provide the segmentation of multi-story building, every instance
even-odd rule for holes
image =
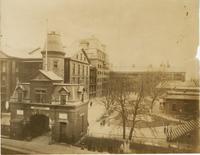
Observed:
[[[34,78],[29,79],[27,83],[19,82],[10,101],[11,107],[11,137],[16,139],[33,138],[49,131],[51,132],[51,137],[53,141],[68,142],[74,143],[81,137],[86,134],[88,125],[87,119],[88,105],[88,93],[84,83],[85,82],[81,82],[80,76],[89,75],[89,63],[85,52],[81,50],[76,51],[70,59],[64,57],[69,54],[64,51],[61,41],[60,36],[54,32],[48,33],[47,42],[47,51],[43,50],[41,51],[43,63],[43,69],[38,71]],[[79,79],[77,81],[72,79],[75,77]],[[73,65],[78,66],[78,69]]]
[[[1,51],[0,52],[0,94],[1,110],[3,111],[7,110],[4,108],[6,108],[5,106],[13,92],[15,88],[16,84],[19,79],[19,59],[14,57],[12,57],[8,55]]]
[[[22,52],[13,51],[7,50],[6,52],[0,51],[0,88],[1,86],[0,93],[0,99],[2,112],[3,111],[7,110],[5,108],[6,102],[8,102],[16,86],[17,82],[21,81],[22,82],[26,82],[30,79],[33,78],[37,71],[42,68],[42,60],[43,59],[39,58],[38,54],[30,55],[28,53]]]
[[[98,39],[93,36],[90,38],[84,39],[80,41],[80,45],[79,46],[85,50],[91,63],[91,65],[95,67],[96,69],[96,96],[100,96],[103,95],[104,89],[102,89],[106,87],[103,87],[107,84],[109,77],[109,69],[108,56],[106,52],[105,45],[102,44]]]
[[[29,82],[37,74],[39,69],[45,68],[45,63],[42,63],[43,61],[45,62],[45,52],[39,48],[33,51],[35,52],[19,51],[13,51],[7,50],[4,52],[0,51],[0,80],[1,84],[0,95],[0,101],[2,106],[2,110],[5,111],[5,105],[9,100],[16,86],[17,81],[22,82]],[[61,42],[60,35],[54,32],[50,32],[48,36],[49,40],[48,45],[48,69],[52,70],[55,73],[63,78],[65,83],[79,84],[83,84],[86,92],[89,92],[89,75],[90,71],[89,66],[90,62],[85,51],[80,48],[73,49],[69,50],[63,48],[61,44],[53,45],[51,43],[53,40],[57,42]],[[59,51],[63,50],[59,54],[54,51],[55,47]]]

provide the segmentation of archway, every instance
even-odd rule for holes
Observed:
[[[30,133],[32,138],[42,135],[44,133],[49,131],[49,118],[47,116],[40,114],[34,114],[36,115],[32,115],[30,118]]]

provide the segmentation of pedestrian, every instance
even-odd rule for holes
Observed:
[[[124,151],[124,149],[123,142],[120,146],[120,153],[121,155]]]
[[[90,107],[92,107],[92,103],[93,104],[91,100],[90,105]]]

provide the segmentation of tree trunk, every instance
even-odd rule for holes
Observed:
[[[123,139],[127,138],[126,137],[126,121],[124,117],[123,119]]]
[[[156,98],[155,96],[152,100],[150,108],[150,113],[152,113],[154,104]]]
[[[134,128],[135,125],[134,124],[131,128],[129,135],[129,140],[133,140],[132,139]]]

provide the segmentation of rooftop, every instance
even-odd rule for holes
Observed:
[[[167,99],[171,99],[184,100],[195,100],[199,101],[199,95],[189,95],[179,94],[175,94],[173,95],[168,95],[164,98]]]
[[[51,71],[39,70],[40,72],[48,78],[53,81],[61,81],[64,80],[53,72]]]

